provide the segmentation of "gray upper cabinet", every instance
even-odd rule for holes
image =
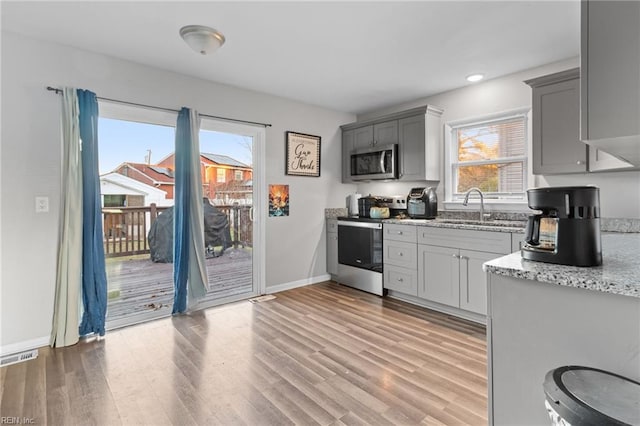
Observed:
[[[581,139],[593,146],[620,157],[629,159],[635,166],[640,166],[640,1],[582,1],[581,6]]]
[[[576,173],[590,171],[599,171],[622,170],[633,166],[594,147],[590,147],[580,140],[580,68],[576,68],[524,81],[532,87],[532,131],[533,135],[532,150],[533,174],[553,174]]]
[[[342,183],[352,183],[349,173],[350,154],[353,149],[365,148],[379,145],[398,144],[398,179],[406,181],[418,181],[427,180],[438,181],[440,177],[441,149],[441,131],[440,118],[443,111],[433,106],[427,105],[365,122],[357,122],[341,126],[343,134],[342,143],[343,164],[342,171],[343,175]]]
[[[387,122],[379,123],[354,129],[354,148],[358,149],[372,147],[380,145],[394,144],[398,143],[398,124],[397,120]]]
[[[425,180],[440,181],[441,145],[441,131],[440,118],[443,111],[430,105],[417,110],[415,115],[399,120],[399,179],[405,181],[418,181]]]
[[[532,151],[533,174],[574,173],[587,171],[587,163],[588,147],[580,139],[579,135],[580,103],[579,80],[579,68],[561,72],[525,81],[532,89],[532,132],[533,136]]]
[[[351,183],[353,182],[350,176],[349,169],[350,158],[349,155],[354,148],[355,129],[350,130],[344,130],[342,133],[342,183]]]

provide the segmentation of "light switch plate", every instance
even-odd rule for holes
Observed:
[[[35,209],[36,213],[44,213],[49,212],[49,198],[45,196],[37,196],[39,197],[35,197]]]

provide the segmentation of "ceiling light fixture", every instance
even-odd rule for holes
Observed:
[[[477,82],[483,79],[485,75],[481,74],[473,74],[466,77],[466,80],[470,82]]]
[[[198,25],[188,25],[180,29],[180,35],[189,46],[195,51],[203,55],[210,54],[214,52],[225,43],[225,38],[221,33],[214,29],[209,27]]]

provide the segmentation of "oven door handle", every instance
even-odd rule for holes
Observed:
[[[382,223],[368,222],[345,221],[340,221],[339,219],[337,223],[339,227],[340,226],[357,227],[361,228],[378,229],[382,229]]]

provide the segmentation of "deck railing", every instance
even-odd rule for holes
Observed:
[[[145,207],[129,207],[103,208],[104,249],[106,257],[118,257],[150,253],[148,238],[149,229],[160,213],[169,207],[160,207],[152,204]],[[228,219],[233,247],[243,246],[252,247],[253,225],[250,217],[251,205],[215,205],[217,209],[225,213]]]

